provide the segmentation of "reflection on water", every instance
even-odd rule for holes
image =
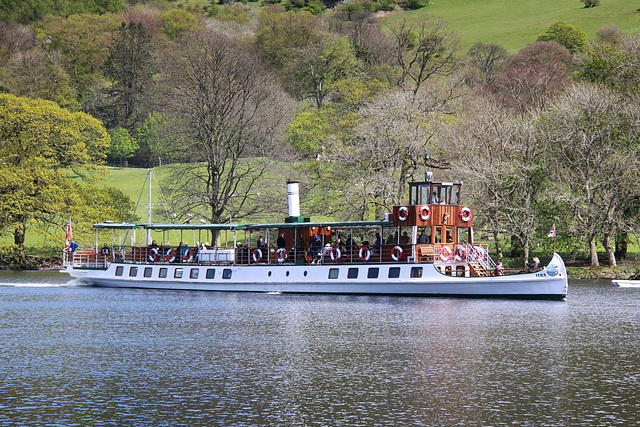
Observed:
[[[0,326],[3,338],[0,348],[0,425],[341,425],[345,426],[398,425],[626,425],[637,422],[640,412],[634,399],[640,383],[638,332],[640,289],[616,288],[608,282],[572,282],[567,302],[342,296],[282,295],[105,289],[81,286],[58,274],[24,273],[12,276],[0,272]]]

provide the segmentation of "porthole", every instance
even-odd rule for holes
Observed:
[[[304,271],[304,275],[306,278],[307,274],[307,271]]]
[[[270,270],[268,273],[269,278],[270,276],[271,278],[272,273]]]
[[[286,273],[287,278],[288,277],[290,273],[288,270]]]

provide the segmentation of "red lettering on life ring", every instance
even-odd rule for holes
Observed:
[[[405,221],[408,219],[409,213],[408,208],[404,206],[403,206],[398,209],[398,219],[401,221]]]
[[[472,216],[472,211],[470,207],[463,207],[460,211],[460,219],[464,222],[468,222],[471,220]]]

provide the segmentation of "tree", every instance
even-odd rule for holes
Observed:
[[[110,132],[111,142],[109,153],[110,157],[114,160],[119,160],[121,164],[124,164],[125,160],[133,156],[135,152],[139,147],[138,142],[129,133],[125,128],[118,128]]]
[[[597,85],[581,83],[575,85],[554,103],[550,109],[543,114],[538,126],[540,143],[547,148],[546,154],[554,179],[554,187],[550,192],[559,203],[567,204],[575,220],[572,231],[576,237],[584,239],[588,242],[592,266],[599,266],[596,243],[598,238],[602,239],[608,254],[611,266],[616,264],[610,241],[616,228],[629,229],[631,224],[625,223],[624,208],[640,194],[640,146],[637,141],[640,136],[640,109],[637,104],[625,103],[618,94]]]
[[[289,110],[286,99],[280,88],[273,84],[275,80],[250,48],[214,32],[200,32],[181,39],[169,57],[164,59],[162,80],[166,86],[167,112],[175,118],[177,142],[183,150],[184,160],[193,162],[178,166],[179,174],[173,184],[175,200],[180,203],[182,213],[205,206],[209,220],[213,223],[226,222],[230,215],[237,219],[251,195],[250,191],[256,181],[266,170],[266,164],[258,158],[244,161],[243,157],[252,154],[264,139],[274,138]]]
[[[445,22],[441,19],[429,15],[419,18],[403,18],[399,23],[389,26],[392,41],[395,65],[400,69],[395,83],[405,90],[411,90],[415,95],[426,80],[435,76],[446,76],[451,74],[456,70],[458,63],[456,56],[460,46],[458,38],[452,31],[448,30]]]
[[[554,41],[562,45],[568,49],[573,53],[580,51],[588,47],[588,39],[586,33],[579,27],[571,25],[564,21],[559,21],[553,24],[538,37],[536,41]]]
[[[591,8],[599,5],[601,1],[597,0],[582,0],[585,6],[585,8]]]
[[[142,23],[132,23],[127,24],[123,23],[120,28],[116,39],[111,49],[105,65],[106,75],[114,81],[108,91],[111,103],[107,116],[108,128],[122,127],[131,132],[146,115],[144,110],[145,96],[152,82],[152,77],[155,71],[152,59],[151,50],[150,36]]]
[[[53,102],[16,97],[12,95],[0,94],[0,115],[3,119],[0,124],[0,206],[2,231],[10,230],[21,255],[24,259],[24,239],[29,223],[61,223],[76,203],[79,186],[73,183],[65,168],[70,169],[81,177],[96,164],[103,161],[109,142],[107,133],[98,121],[83,113],[74,113],[61,109]]]
[[[194,30],[198,28],[197,18],[192,14],[183,10],[173,9],[166,12],[161,16],[162,26],[162,33],[170,40],[175,40],[181,35]]]
[[[493,81],[495,74],[503,68],[507,56],[507,52],[505,48],[496,44],[486,44],[482,42],[476,42],[469,50],[467,54],[471,60],[471,64],[480,72],[480,83],[485,84],[489,84]]]

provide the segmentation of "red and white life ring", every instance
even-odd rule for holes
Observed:
[[[471,254],[472,254],[473,259],[479,261],[483,261],[485,257],[485,251],[483,247],[481,246],[476,246],[478,247],[473,247]]]
[[[403,254],[403,248],[397,245],[391,250],[391,256],[393,260],[397,262],[398,261],[402,258]]]
[[[465,258],[465,247],[461,245],[458,245],[456,248],[455,254],[455,258],[459,260],[461,260]]]
[[[472,211],[470,207],[463,207],[460,211],[460,219],[464,222],[468,222],[471,220],[472,216]]]
[[[285,248],[280,248],[276,251],[277,257],[277,262],[282,264],[287,257],[287,253]]]
[[[371,250],[366,246],[361,246],[359,252],[359,257],[361,261],[366,262],[370,259],[371,254]]]
[[[148,257],[150,262],[155,262],[158,258],[158,249],[154,247],[154,248],[151,249],[149,254]]]
[[[194,253],[192,249],[187,249],[189,250],[184,251],[183,256],[183,262],[189,263],[193,261],[194,255]]]
[[[165,259],[167,262],[172,263],[175,261],[175,257],[176,257],[173,247],[166,252]]]
[[[422,221],[427,221],[430,219],[431,215],[430,207],[427,205],[422,205],[419,211],[419,215]]]
[[[404,222],[405,221],[408,219],[409,213],[408,208],[404,206],[403,206],[398,209],[398,214],[397,212],[398,218],[399,220]]]
[[[339,261],[341,257],[341,252],[339,247],[335,247],[330,251],[331,260],[335,262]]]
[[[253,252],[252,254],[252,258],[255,264],[261,261],[262,257],[263,256],[262,251],[260,248],[256,248]]]
[[[448,246],[443,246],[440,251],[440,257],[442,261],[448,261],[451,257],[452,253],[452,249]]]

